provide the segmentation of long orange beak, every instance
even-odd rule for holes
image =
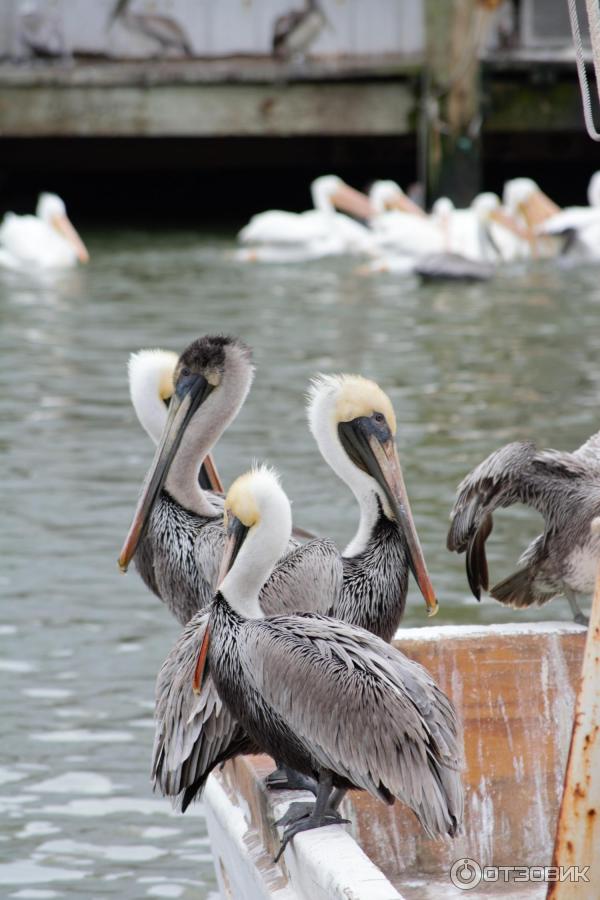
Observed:
[[[504,209],[495,209],[490,213],[489,218],[492,221],[500,225],[522,240],[527,241],[531,240],[529,232],[525,229],[511,216]]]
[[[66,215],[58,215],[53,217],[52,222],[54,227],[74,248],[80,262],[85,263],[89,262],[89,253],[86,247],[78,233]]]
[[[380,440],[369,427],[368,420],[359,418],[352,421],[339,423],[338,430],[344,448],[353,462],[373,477],[384,491],[392,512],[403,534],[407,548],[409,565],[425,601],[429,617],[435,615],[438,610],[438,602],[427,569],[410,506],[395,442],[392,437],[384,441]]]
[[[427,216],[426,212],[409,198],[406,194],[400,192],[386,203],[387,209],[396,210],[406,213],[426,218]]]
[[[338,210],[349,213],[354,216],[360,219],[370,219],[374,214],[374,209],[367,195],[347,185],[343,184],[331,197],[331,201]]]
[[[404,533],[409,555],[409,564],[426,604],[428,617],[433,617],[438,611],[439,607],[437,599],[427,568],[411,510],[395,442],[391,440],[385,444],[381,444],[373,435],[369,441],[374,456],[378,463],[388,489],[386,492],[396,519]]]
[[[178,388],[170,401],[167,420],[150,469],[147,474],[131,525],[118,559],[119,568],[125,572],[136,551],[145,531],[153,508],[165,482],[172,462],[178,449],[186,427],[197,409],[212,390],[212,386],[200,375],[190,376],[189,383],[180,394]]]
[[[210,485],[211,490],[217,493],[224,493],[224,487],[219,475],[217,468],[212,455],[209,453],[204,460],[203,466]]]

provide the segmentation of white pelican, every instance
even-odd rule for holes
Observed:
[[[365,252],[371,247],[372,237],[368,228],[336,210],[343,210],[359,218],[368,219],[372,213],[372,207],[367,196],[347,185],[337,176],[330,175],[317,178],[311,185],[311,191],[314,209],[299,214],[278,210],[270,210],[253,216],[250,221],[239,233],[238,238],[245,245],[256,249],[248,251],[248,259],[269,259],[269,253],[261,253],[266,247],[272,252],[275,261],[287,261],[286,254],[290,254],[291,260],[355,252]]]
[[[441,198],[434,204],[432,215],[437,219],[444,234],[446,252],[459,254],[469,260],[496,264],[502,261],[508,261],[530,255],[529,235],[501,206],[500,198],[492,192],[484,192],[476,196],[469,207],[457,210],[448,198]]]
[[[64,202],[55,194],[43,193],[39,196],[35,215],[17,215],[11,212],[6,213],[0,227],[0,264],[18,268],[31,265],[47,268],[65,268],[75,266],[78,261],[85,263],[89,260],[89,254],[83,242],[67,216]]]
[[[538,228],[545,222],[560,212],[560,207],[546,195],[531,178],[517,178],[505,182],[503,193],[503,204],[508,214],[523,228],[528,236],[530,247],[530,255],[536,258],[557,256],[561,250],[561,242],[551,236],[538,235]]]
[[[566,245],[564,251],[590,258],[596,258],[600,256],[600,170],[592,176],[588,188],[588,198],[589,206],[579,207],[568,207],[542,222],[537,229],[537,233],[543,235],[563,235],[566,239]]]
[[[371,222],[376,248],[386,254],[391,251],[410,257],[419,257],[433,253],[442,253],[445,249],[443,232],[438,221],[433,217],[429,216],[407,196],[395,182],[386,180],[375,182],[371,188],[369,196],[374,212]]]

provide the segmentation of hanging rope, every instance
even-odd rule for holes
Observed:
[[[597,130],[594,122],[589,83],[585,65],[584,53],[576,5],[576,0],[568,0],[569,15],[573,37],[576,61],[583,106],[584,120],[588,134],[593,141],[600,141],[600,134]],[[598,0],[586,0],[586,6],[591,39],[596,79],[596,84],[600,87],[600,6]]]

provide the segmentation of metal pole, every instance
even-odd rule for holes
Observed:
[[[577,867],[584,872],[587,881],[582,878],[575,880],[577,872],[567,871],[565,880],[551,881],[547,895],[548,900],[596,900],[600,897],[600,569],[599,565],[584,657],[581,685],[579,691],[554,848],[553,867]],[[594,535],[600,534],[600,517],[591,524]]]

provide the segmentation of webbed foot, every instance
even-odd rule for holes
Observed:
[[[316,803],[308,801],[305,802],[297,801],[290,804],[287,811],[280,819],[275,822],[275,826],[287,826],[301,819],[310,817],[314,812]]]
[[[589,617],[584,614],[584,613],[580,611],[574,615],[574,619],[575,623],[588,627],[589,625]]]
[[[283,836],[281,846],[274,860],[278,862],[287,845],[293,838],[298,833],[334,824],[349,824],[350,820],[342,818],[340,814],[333,810],[328,809],[319,815],[314,815],[314,809],[312,815],[298,819],[286,827]]]

